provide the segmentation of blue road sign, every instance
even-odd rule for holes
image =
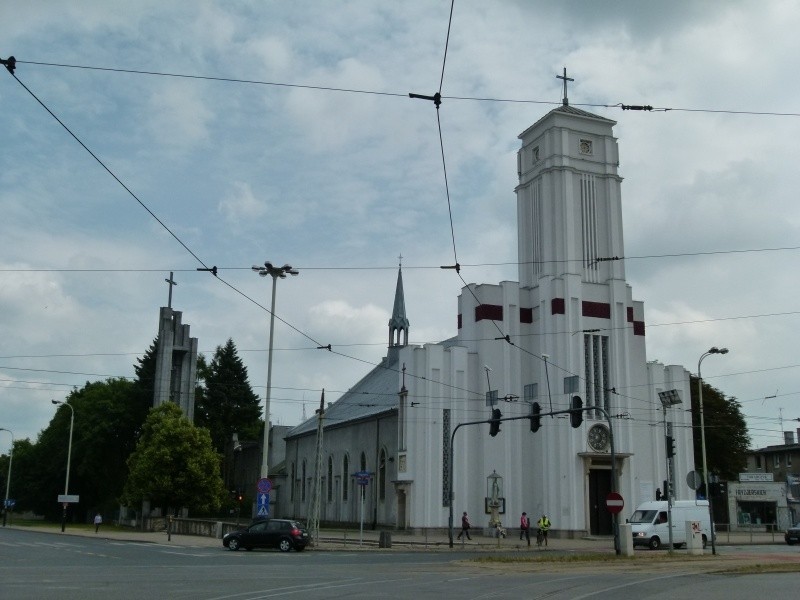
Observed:
[[[260,493],[269,493],[271,490],[271,481],[267,478],[262,478],[257,481],[257,491]]]
[[[13,508],[15,505],[15,499],[10,499],[5,500],[5,504],[6,508]]]
[[[369,481],[372,476],[372,473],[368,471],[359,471],[354,474],[356,481],[358,485],[364,486],[368,485]]]
[[[257,517],[261,518],[265,518],[269,516],[269,510],[270,494],[266,493],[257,493]]]

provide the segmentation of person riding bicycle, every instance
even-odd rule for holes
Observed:
[[[541,518],[538,520],[537,525],[538,529],[542,536],[546,547],[548,544],[548,532],[551,525],[550,521],[546,515],[547,514],[543,514]]]

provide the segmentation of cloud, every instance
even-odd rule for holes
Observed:
[[[151,134],[156,141],[171,150],[185,152],[207,142],[209,138],[208,128],[214,117],[214,113],[207,107],[197,89],[197,84],[169,80],[161,83],[151,94],[149,100],[147,123]]]
[[[234,182],[233,187],[235,188],[218,204],[218,211],[223,214],[227,221],[233,224],[239,224],[244,221],[249,222],[267,214],[269,207],[266,201],[256,198],[248,184],[241,182]]]

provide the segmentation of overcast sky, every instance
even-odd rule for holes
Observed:
[[[456,0],[443,72],[450,2],[191,1],[33,0],[0,5],[0,58],[16,57],[19,82],[0,71],[0,426],[33,440],[55,414],[50,399],[64,399],[72,387],[111,376],[132,377],[134,363],[156,337],[159,307],[166,305],[168,272],[175,271],[174,304],[207,356],[232,337],[259,396],[265,394],[270,283],[249,270],[267,260],[300,268],[300,276],[279,282],[276,315],[275,344],[272,421],[292,426],[314,410],[322,387],[333,401],[384,356],[400,254],[412,344],[455,336],[459,278],[437,267],[455,262],[434,103],[407,98],[409,92],[431,95],[442,85],[441,125],[458,259],[465,281],[485,284],[516,279],[516,136],[562,101],[561,69],[568,68],[570,103],[614,120],[620,149],[627,274],[635,298],[645,303],[648,360],[683,365],[695,374],[699,357],[711,346],[728,347],[731,353],[703,360],[703,378],[743,404],[754,446],[782,443],[781,431],[800,427],[798,337],[800,285],[794,267],[800,250],[797,150],[800,133],[800,80],[796,77],[800,7],[795,1],[556,2]],[[133,197],[36,101],[38,97],[137,198]],[[53,64],[190,75],[182,78],[59,66]],[[622,111],[620,103],[672,109],[647,112]],[[216,265],[225,284],[197,267]],[[11,437],[0,432],[0,451],[7,452]],[[313,349],[330,343],[339,354]]]

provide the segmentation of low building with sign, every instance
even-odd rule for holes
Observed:
[[[769,481],[778,482],[785,486],[786,498],[792,524],[800,521],[800,428],[797,428],[797,439],[794,431],[784,431],[784,443],[751,450],[747,453],[747,477],[760,476],[770,477]]]
[[[729,515],[731,531],[747,531],[755,529],[757,531],[784,530],[792,525],[792,516],[787,503],[787,493],[786,482],[774,482],[771,473],[740,473],[738,482],[729,482],[727,486]]]

